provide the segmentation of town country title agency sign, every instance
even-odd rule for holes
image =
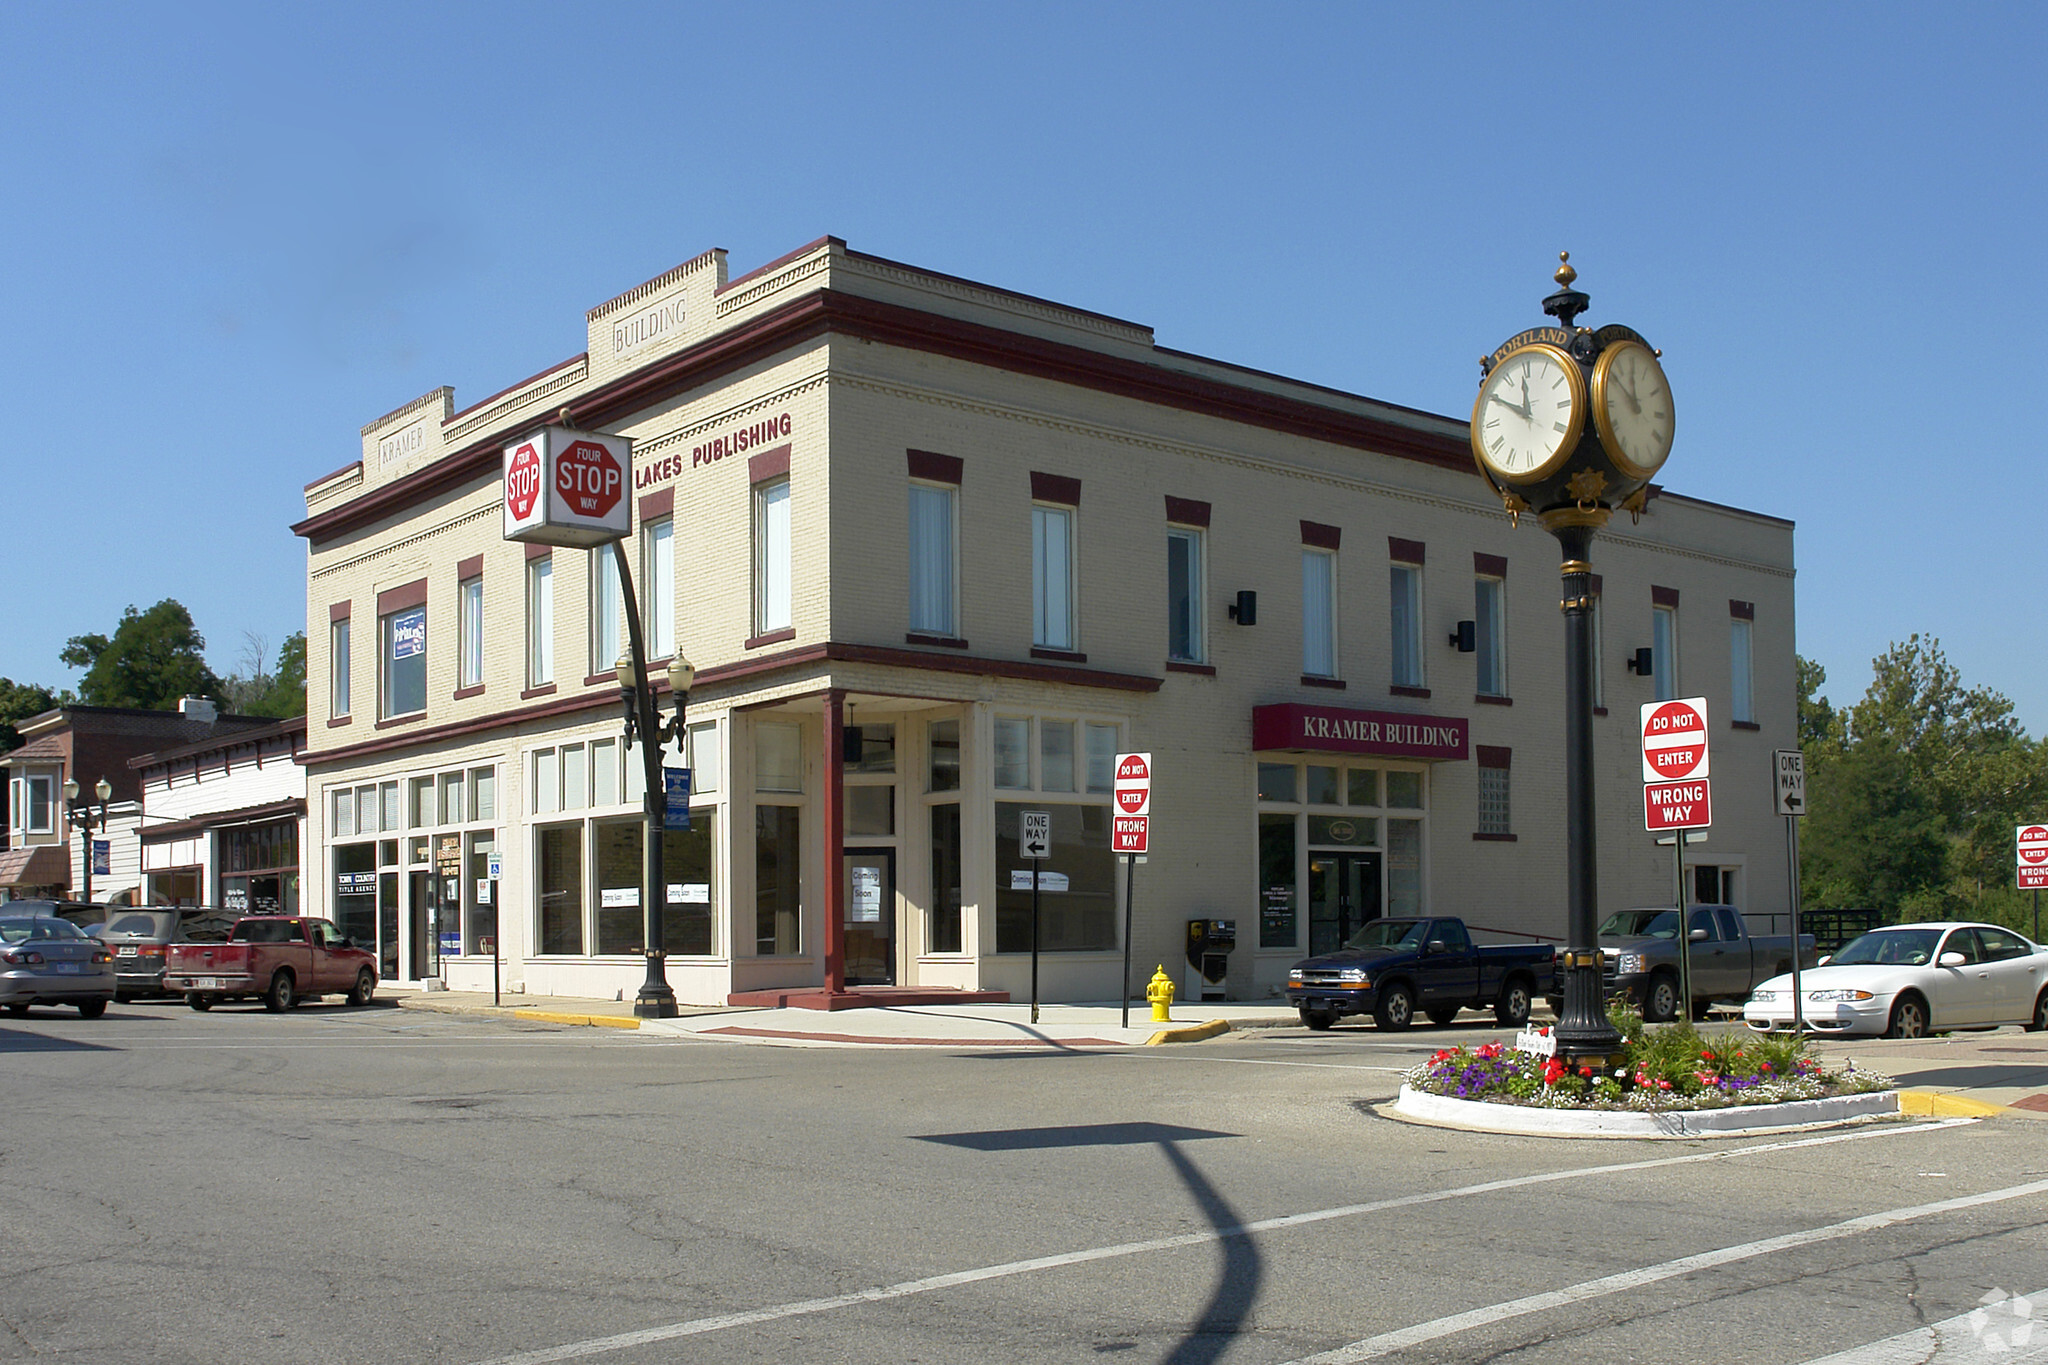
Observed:
[[[1468,758],[1468,724],[1464,718],[1445,718],[1287,703],[1253,708],[1253,749],[1311,751],[1442,761]]]

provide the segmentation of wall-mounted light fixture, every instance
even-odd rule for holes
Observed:
[[[1256,624],[1257,608],[1256,591],[1238,591],[1235,601],[1227,609],[1228,616],[1244,627]]]
[[[1626,671],[1642,676],[1651,676],[1653,672],[1654,654],[1653,649],[1647,647],[1637,649],[1625,662]]]
[[[1456,628],[1449,637],[1449,642],[1459,653],[1471,653],[1476,651],[1476,622],[1472,620],[1462,620],[1457,623]]]

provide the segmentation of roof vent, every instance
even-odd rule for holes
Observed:
[[[211,725],[218,720],[218,708],[212,700],[196,696],[185,696],[180,699],[178,708],[181,715],[196,722]]]

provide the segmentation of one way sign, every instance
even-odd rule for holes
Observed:
[[[1022,858],[1043,860],[1050,857],[1049,811],[1021,811],[1020,851]]]
[[[1775,812],[1781,816],[1800,817],[1807,814],[1804,791],[1803,751],[1774,751]]]

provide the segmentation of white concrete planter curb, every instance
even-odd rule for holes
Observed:
[[[1647,1138],[1695,1138],[1745,1135],[1831,1126],[1901,1112],[1898,1092],[1887,1091],[1767,1105],[1748,1105],[1717,1109],[1642,1113],[1615,1111],[1547,1109],[1451,1098],[1418,1091],[1404,1084],[1397,1099],[1386,1109],[1395,1116],[1424,1123],[1505,1134],[1564,1137]]]

